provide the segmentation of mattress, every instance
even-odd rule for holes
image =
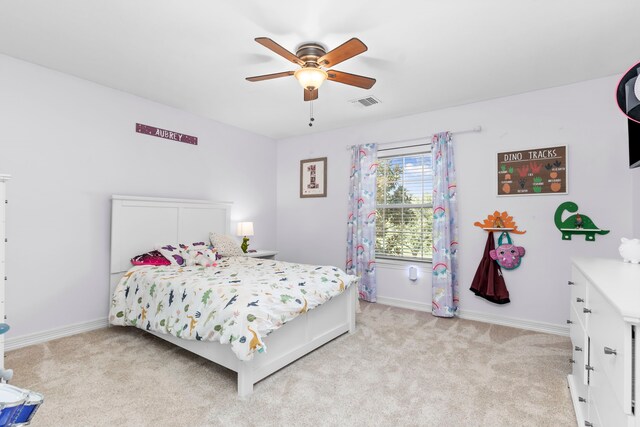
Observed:
[[[217,341],[223,344],[230,344],[232,351],[241,360],[251,360],[256,353],[267,351],[263,338],[298,316],[324,303],[357,283],[357,278],[331,266],[318,266],[244,257],[229,257],[221,259],[215,267],[139,266],[131,268],[123,277],[115,289],[110,308],[109,321],[112,325],[131,326],[160,333],[170,334],[182,339],[204,341]]]

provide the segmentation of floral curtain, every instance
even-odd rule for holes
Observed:
[[[359,297],[365,301],[376,302],[375,250],[376,188],[377,152],[376,144],[365,144],[352,147],[349,202],[347,248],[346,273],[359,276]]]
[[[433,231],[432,314],[441,317],[453,317],[458,309],[458,269],[457,252],[458,240],[456,182],[453,147],[450,132],[441,132],[433,136],[432,143],[433,193]]]

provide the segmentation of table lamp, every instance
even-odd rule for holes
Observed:
[[[249,239],[247,236],[254,236],[253,226],[253,222],[239,222],[237,225],[237,236],[243,236],[243,241],[241,245],[241,248],[244,253],[247,253],[248,248],[249,244]]]

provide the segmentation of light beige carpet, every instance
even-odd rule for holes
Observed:
[[[429,314],[363,302],[356,333],[338,338],[257,384],[251,397],[241,400],[236,395],[236,374],[136,329],[117,327],[82,334],[8,352],[5,365],[16,370],[13,384],[44,393],[45,401],[34,419],[33,426],[292,426],[319,425],[352,426],[575,426],[575,420],[566,383],[570,345],[569,338],[457,319],[436,319]]]

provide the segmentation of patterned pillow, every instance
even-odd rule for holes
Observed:
[[[210,236],[211,244],[215,247],[218,253],[222,256],[243,256],[244,254],[242,250],[237,242],[233,237],[229,236],[222,235],[212,232],[211,231]]]
[[[189,249],[192,249],[203,250],[211,248],[211,246],[209,242],[204,241],[200,241],[198,242],[194,242],[189,245]]]
[[[198,252],[204,253],[207,250],[211,250],[215,251],[216,250],[205,241],[200,241],[187,244],[183,243],[177,244],[171,244],[163,245],[157,248],[161,255],[169,261],[171,265],[184,266],[190,266],[198,264],[195,258]]]
[[[131,260],[131,264],[135,266],[140,265],[170,265],[171,263],[168,259],[163,256],[159,251],[155,250],[133,257]]]
[[[186,249],[181,246],[185,245],[175,244],[167,244],[158,247],[157,249],[166,259],[170,261],[171,265],[184,266],[186,261],[185,258],[185,253]]]

